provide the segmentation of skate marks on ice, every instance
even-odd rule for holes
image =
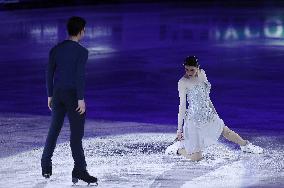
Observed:
[[[0,158],[5,157],[11,156],[17,154],[21,152],[29,151],[35,148],[44,146],[51,120],[51,116],[32,115],[26,114],[6,113],[0,115],[0,129],[1,127],[0,136]],[[84,138],[91,138],[99,136],[114,135],[119,135],[140,132],[172,132],[176,129],[171,126],[163,124],[153,124],[147,123],[110,121],[100,120],[96,120],[86,119]],[[66,117],[64,124],[59,135],[57,143],[61,143],[68,142],[70,138],[70,128],[68,118]]]
[[[244,154],[237,150],[232,149],[221,143],[211,147],[205,151],[205,159],[199,162],[191,162],[178,156],[174,157],[164,155],[165,147],[170,144],[175,135],[174,134],[154,133],[136,133],[113,136],[107,136],[85,139],[83,142],[89,172],[99,178],[99,187],[200,187],[243,187],[267,185],[275,185],[282,186],[281,177],[283,178],[283,144],[279,143],[274,143],[276,138],[270,137],[258,137],[251,141],[255,143],[262,143],[266,153],[260,155]],[[73,163],[70,149],[68,141],[58,145],[53,156],[53,174],[50,180],[46,181],[41,175],[40,160],[42,148],[38,148],[12,156],[0,159],[0,187],[30,187],[39,188],[43,187],[47,188],[52,187],[72,187],[71,174]],[[77,187],[85,187],[87,184],[80,180]]]
[[[198,188],[201,187],[213,187],[211,188],[219,187],[221,188],[234,187],[238,188],[243,187],[284,187],[284,141],[284,136],[256,136],[250,139],[254,143],[259,145],[265,149],[264,154],[259,155],[244,153],[237,149],[233,149],[221,143],[207,148],[204,152],[204,159],[199,162],[192,162],[181,157],[175,157],[171,160],[176,160],[170,169],[166,170],[156,178],[150,187],[194,187]]]
[[[170,142],[173,136],[172,134],[156,134],[132,134],[113,136],[106,136],[102,137],[85,139],[83,142],[89,172],[99,178],[99,187],[129,187],[134,186],[147,187],[155,177],[167,169],[169,164],[165,163],[162,156],[165,148]],[[50,180],[46,181],[41,176],[40,159],[43,148],[38,148],[12,156],[0,159],[0,177],[0,187],[69,187],[72,185],[71,178],[71,172],[73,167],[73,163],[70,149],[68,141],[57,145],[53,158],[53,174]],[[86,186],[86,183],[79,181],[78,186]]]
[[[236,161],[240,161],[240,152],[232,150],[224,145],[220,143],[221,144],[214,145],[209,148],[203,153],[204,159],[198,162],[194,162],[186,159],[180,156],[174,157],[172,160],[173,164],[171,168],[165,171],[160,175],[156,178],[150,187],[152,188],[157,187],[181,187],[188,181],[192,180],[196,178],[201,177],[210,172],[214,171],[223,166],[230,165]],[[199,186],[198,184],[193,186]]]

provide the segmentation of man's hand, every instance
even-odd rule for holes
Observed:
[[[81,115],[85,113],[86,108],[84,100],[78,100],[78,107],[76,108],[76,112],[77,110],[80,114]]]
[[[51,112],[52,110],[52,97],[48,97],[48,107],[50,110]]]

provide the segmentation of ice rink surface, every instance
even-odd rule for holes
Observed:
[[[247,8],[233,7],[227,8],[215,6],[196,7],[160,3],[156,4],[133,4],[86,6],[4,11],[0,12],[2,34],[0,36],[0,167],[0,188],[17,187],[38,188],[53,187],[72,187],[71,172],[73,165],[69,144],[69,126],[66,120],[58,140],[58,144],[53,159],[53,176],[49,182],[41,178],[40,158],[50,122],[50,112],[47,108],[47,101],[44,75],[50,48],[66,38],[66,20],[73,15],[83,16],[87,21],[85,37],[81,42],[89,51],[89,57],[86,73],[86,91],[87,119],[85,129],[85,136],[83,141],[89,172],[99,178],[99,187],[176,187],[249,188],[284,187],[283,157],[284,141],[283,87],[284,27],[283,7],[253,7]],[[212,86],[210,95],[218,113],[227,125],[246,139],[264,148],[264,154],[256,155],[242,153],[237,146],[220,139],[220,143],[205,150],[205,159],[197,163],[188,161],[179,156],[173,157],[163,155],[165,149],[174,139],[177,126],[178,100],[177,83],[184,73],[183,60],[187,55],[196,55]],[[79,182],[78,187],[86,187],[85,183]]]
[[[192,162],[179,156],[164,156],[164,149],[172,142],[175,137],[169,125],[156,125],[126,122],[87,121],[85,138],[83,142],[89,172],[99,178],[99,187],[167,187],[171,188],[178,187],[234,187],[238,188],[253,187],[284,187],[284,144],[283,146],[284,136],[278,132],[250,130],[235,130],[253,143],[259,145],[264,148],[264,153],[259,155],[242,153],[236,145],[227,142],[221,138],[218,144],[208,148],[204,153],[204,159],[199,162]],[[37,188],[60,187],[72,187],[71,174],[73,163],[68,140],[69,134],[68,125],[64,126],[56,149],[53,158],[53,174],[50,180],[46,181],[41,175],[40,160],[42,149],[47,130],[49,117],[37,116],[2,114],[1,122],[6,122],[6,128],[9,123],[10,130],[2,129],[1,136],[1,143],[0,150],[7,155],[0,158],[0,187],[33,187]],[[76,187],[86,187],[86,183],[79,181]],[[19,130],[19,126],[27,127],[24,132]]]

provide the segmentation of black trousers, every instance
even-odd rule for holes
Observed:
[[[51,160],[54,150],[56,146],[56,142],[62,127],[66,113],[69,119],[71,135],[70,136],[70,143],[72,154],[74,161],[74,169],[85,170],[87,165],[86,164],[83,147],[82,146],[82,139],[84,135],[84,129],[85,119],[86,113],[81,115],[75,110],[78,106],[78,101],[76,97],[76,90],[70,89],[60,89],[58,88],[54,90],[52,102],[52,121],[49,130],[45,145],[42,156],[41,163],[42,168],[53,165]]]

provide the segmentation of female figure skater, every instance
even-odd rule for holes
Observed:
[[[249,141],[245,140],[236,133],[228,128],[223,121],[218,115],[211,101],[209,96],[211,85],[207,78],[204,70],[199,68],[198,59],[194,56],[190,56],[185,59],[184,66],[186,74],[178,81],[178,88],[180,101],[178,117],[177,141],[166,149],[166,154],[176,154],[181,155],[193,161],[198,161],[202,159],[202,150],[206,147],[216,143],[221,134],[228,140],[238,144],[243,152],[257,153],[258,154],[264,152],[261,147],[253,145]],[[188,108],[186,108],[186,100],[188,103]]]

